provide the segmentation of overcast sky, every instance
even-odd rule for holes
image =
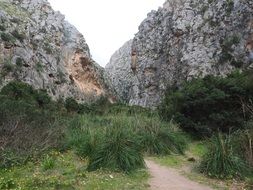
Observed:
[[[49,1],[54,9],[59,11],[66,16],[66,19],[78,29],[84,36],[90,48],[93,59],[98,62],[101,66],[105,66],[109,61],[111,55],[125,43],[125,42],[134,37],[134,34],[138,32],[138,25],[145,19],[148,12],[155,10],[165,2],[165,0],[49,0]]]

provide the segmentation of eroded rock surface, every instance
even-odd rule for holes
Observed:
[[[130,99],[125,99],[132,105],[138,105],[146,107],[156,107],[162,100],[165,90],[174,85],[180,85],[181,81],[189,80],[195,77],[202,77],[206,75],[225,75],[238,68],[247,68],[252,64],[253,56],[253,1],[248,0],[169,0],[159,10],[150,12],[146,18],[139,27],[139,31],[135,36],[132,43],[132,51],[137,51],[137,61],[136,76],[129,78],[123,77],[121,83],[113,83],[115,88],[122,93],[121,89],[122,83],[126,86],[132,83],[131,90],[129,95]],[[126,48],[127,53],[121,52],[118,57],[114,55],[109,65],[114,65],[117,70],[110,69],[110,77],[127,76],[126,73],[131,73],[130,66],[120,70],[122,60],[126,60],[129,62],[124,61],[124,65],[131,65],[130,51]]]
[[[30,84],[36,88],[46,89],[51,96],[55,99],[61,98],[72,97],[79,101],[91,101],[107,93],[107,90],[104,77],[104,70],[92,60],[89,49],[82,34],[78,32],[76,28],[67,22],[62,14],[54,11],[46,0],[0,0],[0,56],[1,86],[13,80],[19,80]]]
[[[108,77],[111,85],[116,88],[115,89],[116,93],[121,100],[125,102],[129,102],[132,88],[134,79],[134,75],[131,69],[131,58],[132,40],[126,42],[120,49],[113,54],[111,58],[109,63],[106,65],[105,70]]]

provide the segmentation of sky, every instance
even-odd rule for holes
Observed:
[[[72,24],[84,35],[85,39],[89,46],[93,59],[99,64],[104,67],[109,61],[113,53],[118,49],[127,41],[133,38],[134,34],[138,32],[138,27],[142,21],[146,18],[148,13],[152,10],[157,10],[159,6],[161,7],[166,0],[49,0],[54,10],[57,10],[64,14],[67,20]]]

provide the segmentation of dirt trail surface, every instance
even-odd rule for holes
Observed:
[[[148,160],[145,160],[146,164],[152,177],[149,181],[150,189],[153,190],[212,190],[212,189],[206,186],[197,183],[192,181],[181,175],[180,174],[176,169],[167,168],[163,166],[161,166],[152,161]]]

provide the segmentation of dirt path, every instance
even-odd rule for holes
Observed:
[[[152,177],[149,182],[150,188],[152,190],[212,190],[212,189],[206,186],[197,183],[192,181],[181,175],[180,174],[176,169],[172,169],[161,166],[152,161],[148,160],[145,160],[146,164]]]

